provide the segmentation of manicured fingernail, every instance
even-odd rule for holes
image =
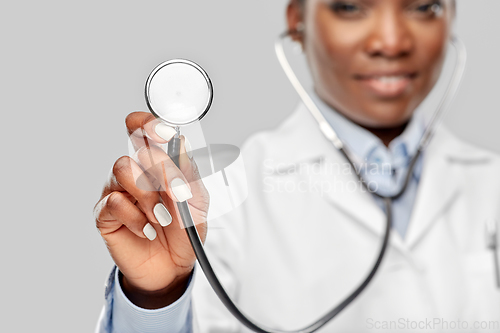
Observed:
[[[152,241],[156,238],[157,234],[156,231],[153,226],[149,223],[147,223],[143,229],[143,232],[146,237],[151,241]]]
[[[155,127],[155,131],[158,136],[167,141],[169,141],[176,133],[175,129],[163,123],[158,123]]]
[[[185,149],[187,154],[190,159],[193,157],[193,154],[191,145],[188,139],[185,136]]]
[[[165,227],[169,225],[172,221],[172,217],[171,215],[163,204],[159,203],[157,204],[156,204],[153,211],[156,218],[162,227]]]
[[[182,202],[188,199],[192,198],[192,194],[189,188],[182,179],[178,178],[175,178],[171,183],[171,187],[173,192],[175,196],[179,202]]]

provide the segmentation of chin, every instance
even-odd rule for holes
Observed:
[[[407,105],[391,105],[391,103],[384,103],[381,105],[376,105],[377,103],[372,103],[369,108],[364,108],[362,113],[364,116],[362,120],[360,118],[360,123],[362,126],[374,128],[390,128],[397,127],[403,125],[409,121],[415,109],[409,109]]]

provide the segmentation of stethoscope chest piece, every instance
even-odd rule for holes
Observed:
[[[153,69],[147,79],[145,87],[145,96],[147,105],[151,113],[167,124],[175,127],[180,126],[187,125],[200,120],[204,117],[210,108],[213,98],[213,88],[212,83],[208,75],[202,67],[191,61],[183,59],[174,59],[162,63]]]

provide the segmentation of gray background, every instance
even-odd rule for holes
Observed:
[[[272,44],[276,35],[284,29],[285,0],[237,1],[233,0],[131,1],[10,1],[3,6],[0,23],[2,38],[1,85],[3,157],[1,167],[3,196],[0,251],[2,267],[2,309],[0,332],[89,332],[93,330],[103,302],[103,283],[113,263],[94,225],[92,210],[108,172],[116,159],[127,152],[127,141],[124,126],[124,116],[133,110],[144,110],[143,85],[150,70],[163,60],[179,57],[189,58],[201,64],[212,77],[216,89],[214,104],[203,125],[208,142],[241,144],[248,135],[261,129],[274,127],[290,113],[298,100],[275,59]],[[500,28],[500,0],[459,0],[458,32],[468,47],[470,63],[462,89],[446,122],[458,136],[500,153],[498,126],[498,80],[500,76],[498,32]]]

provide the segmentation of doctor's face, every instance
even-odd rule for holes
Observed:
[[[451,22],[454,16],[451,0],[292,0],[287,12],[289,29],[296,29],[300,21],[305,25],[303,33],[295,37],[303,46],[315,84],[316,91],[323,100],[345,116],[360,125],[373,128],[386,128],[399,126],[407,122],[418,105],[423,101],[437,81],[443,65],[447,43],[450,33]]]

